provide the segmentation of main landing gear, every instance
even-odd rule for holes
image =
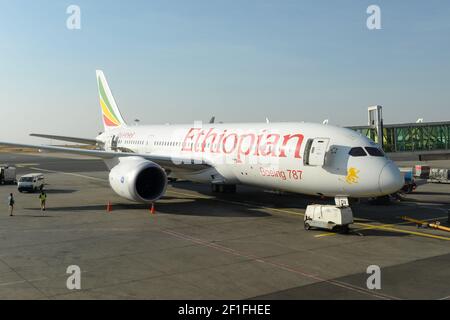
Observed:
[[[370,204],[377,205],[389,205],[391,202],[391,198],[388,194],[387,196],[382,196],[375,198],[370,199],[369,202]]]
[[[211,191],[214,193],[236,193],[236,185],[218,184],[211,184]]]

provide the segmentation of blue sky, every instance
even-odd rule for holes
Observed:
[[[45,132],[90,137],[102,130],[95,78],[95,69],[103,68],[122,112],[127,120],[140,119],[142,123],[183,123],[209,119],[214,114],[219,121],[263,121],[267,116],[273,121],[307,121],[322,122],[325,118],[338,125],[357,125],[367,123],[366,107],[377,103],[384,106],[385,123],[414,122],[418,117],[430,121],[450,120],[450,4],[447,0],[415,1],[370,1],[358,0],[324,1],[253,0],[105,1],[19,0],[15,1],[0,1],[0,108],[2,116],[7,116],[9,126],[0,126],[0,140],[21,141],[36,141],[26,137],[29,132]],[[366,26],[367,8],[372,3],[381,7],[382,30],[369,31]],[[70,31],[66,27],[66,9],[71,3],[81,7],[81,30]]]

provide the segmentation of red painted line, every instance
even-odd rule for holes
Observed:
[[[257,261],[257,262],[262,263],[293,273],[312,279],[356,292],[372,296],[373,297],[386,300],[400,300],[399,298],[392,296],[384,294],[374,293],[366,289],[345,283],[340,281],[324,279],[316,275],[308,273],[299,269],[295,269],[289,266],[283,264],[272,262],[266,260],[250,254],[246,254],[230,248],[186,235],[178,232],[167,230],[162,230],[162,232],[184,240],[188,241],[223,252],[233,255],[242,257]]]

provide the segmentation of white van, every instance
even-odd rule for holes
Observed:
[[[35,173],[31,174],[25,175],[20,178],[18,182],[18,191],[21,192],[27,191],[30,192],[34,192],[38,190],[40,191],[43,190],[44,186],[44,175],[40,173]]]

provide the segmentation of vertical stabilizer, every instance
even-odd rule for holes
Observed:
[[[113,96],[105,77],[103,72],[101,70],[97,70],[96,73],[98,88],[100,103],[102,114],[102,120],[104,125],[105,131],[114,128],[127,125],[123,118]]]

